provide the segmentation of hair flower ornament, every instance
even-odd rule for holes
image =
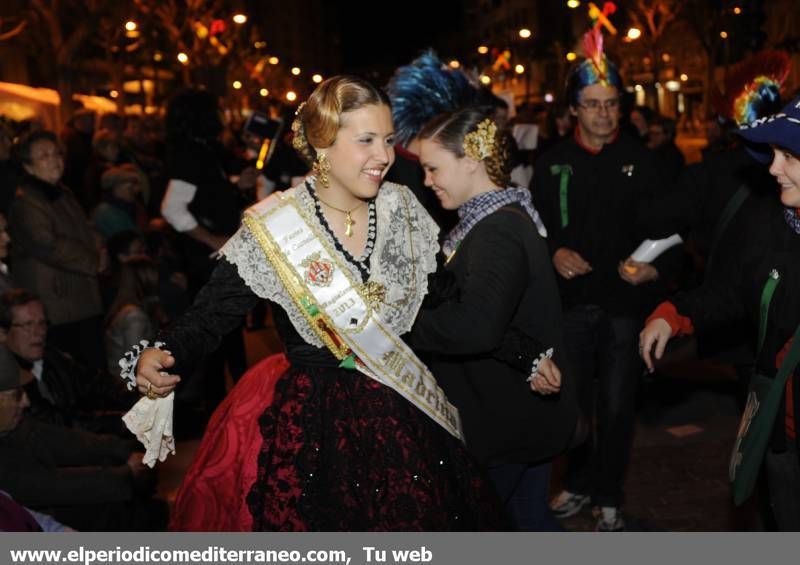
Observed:
[[[464,139],[463,148],[465,155],[477,161],[482,161],[493,154],[495,147],[495,138],[497,131],[497,126],[491,119],[487,118],[478,124],[477,129],[467,134]]]

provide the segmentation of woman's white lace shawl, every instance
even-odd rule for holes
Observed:
[[[370,261],[370,280],[382,284],[386,290],[385,301],[377,307],[377,314],[398,336],[410,330],[427,291],[427,275],[436,270],[436,262],[438,227],[407,187],[392,183],[383,183],[376,200],[376,239]],[[260,297],[277,303],[286,311],[294,327],[306,342],[317,347],[324,347],[322,342],[308,325],[305,318],[286,292],[259,244],[247,228],[243,225],[219,252],[236,266],[240,275],[251,290]],[[304,217],[318,227],[322,236],[328,240],[331,248],[335,249],[334,241],[328,231],[320,225],[315,212],[315,202],[303,183],[282,194],[296,199]],[[348,268],[355,280],[360,280],[358,269],[348,261],[340,251],[336,250],[340,263]],[[278,203],[278,194],[273,194],[266,200],[256,205],[262,211],[271,204]]]

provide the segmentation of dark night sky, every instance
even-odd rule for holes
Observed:
[[[341,3],[338,10],[342,44],[342,60],[344,71],[355,71],[366,68],[385,69],[408,63],[426,47],[441,45],[436,39],[449,31],[457,31],[462,28],[463,8],[460,0],[397,0],[393,2],[366,2],[359,0]]]

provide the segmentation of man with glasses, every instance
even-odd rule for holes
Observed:
[[[34,378],[24,386],[29,398],[31,416],[38,420],[61,426],[81,428],[100,433],[112,433],[126,438],[130,436],[119,417],[137,398],[127,393],[121,380],[99,371],[81,366],[62,352],[47,344],[48,325],[43,303],[35,294],[23,289],[11,289],[0,295],[0,339],[16,357],[20,365],[31,373]]]
[[[586,422],[596,421],[597,430],[568,454],[566,489],[550,504],[557,518],[573,516],[591,504],[595,509],[598,531],[619,531],[626,528],[621,513],[623,481],[633,438],[636,383],[643,369],[638,353],[638,334],[644,315],[659,295],[661,283],[657,282],[675,261],[675,256],[664,255],[652,264],[625,261],[644,239],[664,237],[670,233],[657,233],[653,218],[646,218],[647,204],[662,184],[651,157],[640,142],[619,130],[621,82],[616,66],[599,51],[572,69],[567,82],[566,97],[577,123],[574,134],[560,142],[537,161],[531,187],[536,205],[546,226],[550,251],[558,279],[565,316],[565,347],[578,387],[578,397]]]
[[[63,526],[52,519],[20,506],[46,511],[62,523],[79,530],[151,530],[165,526],[166,505],[151,498],[156,479],[154,471],[145,467],[133,441],[50,425],[29,417],[25,411],[30,405],[23,383],[24,375],[11,352],[0,344],[0,529],[27,530],[45,529],[49,531],[64,530]]]

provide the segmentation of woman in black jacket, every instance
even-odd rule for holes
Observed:
[[[673,336],[717,328],[741,318],[750,322],[756,344],[755,371],[751,378],[750,393],[729,469],[735,500],[739,504],[749,496],[761,465],[765,460],[770,500],[778,527],[784,531],[800,531],[800,463],[797,432],[797,410],[800,405],[800,380],[796,370],[800,349],[800,233],[800,98],[796,98],[777,115],[757,120],[738,131],[746,140],[762,144],[754,153],[772,161],[769,171],[777,179],[780,190],[778,199],[763,199],[738,216],[733,228],[738,236],[737,255],[728,268],[727,277],[712,277],[701,287],[663,303],[653,312],[640,336],[640,349],[647,365],[652,371],[654,358],[661,358],[667,341]]]
[[[536,227],[538,218],[526,189],[508,188],[507,152],[496,126],[482,110],[469,108],[434,119],[419,133],[421,162],[426,172],[425,184],[433,189],[444,209],[458,209],[459,222],[442,244],[448,270],[455,275],[460,296],[419,314],[410,338],[413,349],[438,354],[432,366],[434,374],[460,412],[468,448],[486,467],[517,529],[527,530],[558,528],[546,506],[550,458],[565,450],[574,432],[577,414],[573,382],[558,369],[563,367],[561,304],[547,248]],[[532,356],[513,356],[502,363],[490,352],[509,348],[506,335],[516,336],[527,345],[532,341],[535,345]]]

